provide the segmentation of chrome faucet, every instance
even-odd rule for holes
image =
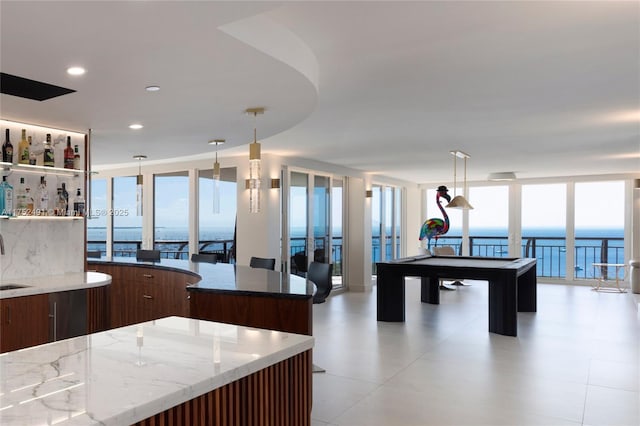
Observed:
[[[5,254],[4,241],[2,236],[0,233],[0,255],[4,255]]]

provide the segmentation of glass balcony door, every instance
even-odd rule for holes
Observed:
[[[287,231],[283,236],[283,261],[288,259],[290,272],[300,275],[306,275],[308,266],[312,261],[334,264],[334,285],[339,287],[342,283],[342,259],[343,255],[342,244],[342,180],[333,179],[329,176],[302,171],[289,171],[288,176],[288,199],[284,206],[284,210],[287,214],[283,216],[283,229]],[[339,224],[333,223],[339,218]],[[340,199],[334,201],[334,196]]]

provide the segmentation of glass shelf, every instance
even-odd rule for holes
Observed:
[[[29,173],[44,174],[49,174],[67,176],[75,176],[79,175],[84,174],[83,170],[52,167],[33,165],[19,164],[15,164],[3,162],[0,162],[0,169],[5,170],[11,170]]]

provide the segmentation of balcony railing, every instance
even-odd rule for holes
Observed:
[[[624,263],[623,237],[577,237],[574,252],[574,279],[589,279],[594,278],[593,263]],[[566,243],[564,237],[522,237],[521,256],[537,258],[537,276],[553,278],[566,278]],[[473,236],[469,238],[471,255],[487,257],[508,257],[508,237],[488,236]],[[199,242],[199,252],[204,253],[217,253],[221,262],[230,262],[233,240],[210,240]],[[188,241],[156,241],[155,246],[161,253],[161,258],[188,259]],[[141,247],[141,241],[114,241],[113,256],[135,257],[137,249]],[[342,275],[342,238],[333,238],[330,256],[330,262],[334,264],[334,276]],[[306,237],[291,238],[290,253],[291,259],[297,253],[306,253]],[[452,245],[457,253],[461,254],[461,237],[449,236],[438,240],[438,245]],[[375,262],[380,260],[380,237],[373,237],[372,253],[373,273],[375,273]],[[88,249],[106,254],[106,243],[102,241],[88,241]],[[313,257],[324,258],[324,249],[322,240],[318,238]],[[389,260],[393,242],[391,237],[385,237],[385,257]],[[396,240],[396,249],[399,253],[399,242]]]
[[[178,259],[188,259],[188,241],[180,240],[157,240],[154,245],[155,249],[161,251],[161,258]],[[199,242],[199,253],[212,253],[218,255],[218,261],[227,263],[231,261],[233,240],[208,240]],[[137,250],[141,248],[141,241],[114,241],[113,246],[113,255],[120,257],[135,257]],[[334,237],[330,257],[330,263],[333,263],[333,275],[338,276],[342,275],[342,238],[338,237]],[[291,257],[300,252],[306,253],[306,238],[301,237],[291,239],[290,252]],[[93,251],[100,251],[101,255],[106,255],[106,241],[89,240],[88,243],[88,250]],[[323,243],[316,245],[314,258],[323,261],[324,257]],[[323,242],[320,239],[316,242]]]
[[[574,270],[574,279],[590,279],[595,278],[592,263],[624,263],[624,249],[622,237],[576,237],[575,241],[574,256],[575,261]],[[522,236],[521,257],[537,258],[537,275],[541,277],[558,278],[566,278],[566,239],[561,237],[534,236],[536,237]],[[508,237],[476,236],[470,236],[469,240],[470,252],[471,256],[498,257],[508,257]],[[438,245],[446,245],[453,246],[458,254],[461,254],[461,237],[448,237],[439,239]]]

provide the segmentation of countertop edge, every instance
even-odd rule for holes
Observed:
[[[3,280],[0,284],[14,284],[23,285],[27,287],[0,291],[0,299],[5,299],[43,294],[99,287],[110,285],[112,281],[111,275],[98,272],[80,272],[66,274],[12,279],[8,280]]]

